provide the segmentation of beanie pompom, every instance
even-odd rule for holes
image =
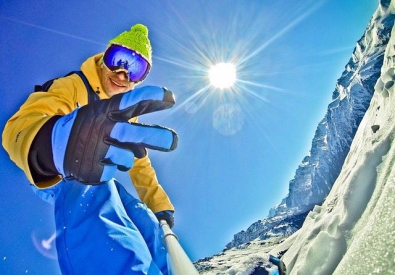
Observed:
[[[131,31],[134,31],[138,33],[139,32],[141,32],[141,35],[145,35],[143,36],[148,37],[148,31],[147,27],[142,24],[137,24],[131,27]]]

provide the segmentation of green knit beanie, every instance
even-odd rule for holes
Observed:
[[[147,27],[141,24],[137,24],[132,26],[130,30],[122,33],[110,41],[109,44],[115,44],[119,45],[124,46],[137,52],[145,58],[149,63],[152,67],[152,50],[150,42],[148,38],[148,31]]]

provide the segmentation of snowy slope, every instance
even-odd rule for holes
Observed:
[[[395,76],[395,31],[393,31],[391,40],[387,47],[381,76],[375,87],[375,93],[370,106],[357,132],[346,160],[344,166],[329,195],[322,207],[316,207],[308,216],[302,228],[297,233],[291,246],[284,256],[291,274],[395,274],[395,166],[395,145],[394,141],[395,129],[395,88],[394,84]],[[391,2],[391,8],[395,10],[395,1]],[[284,245],[276,249],[284,249]]]
[[[351,59],[337,84],[332,103],[328,106],[328,115],[318,127],[311,154],[298,169],[295,178],[302,172],[301,186],[290,184],[290,194],[281,204],[271,211],[271,215],[266,219],[255,223],[247,230],[236,234],[234,239],[222,253],[202,260],[196,263],[202,274],[252,274],[255,267],[267,265],[267,252],[277,255],[282,255],[288,269],[288,274],[294,275],[358,274],[395,274],[395,209],[395,146],[393,142],[395,131],[395,34],[389,39],[394,20],[395,0],[389,1],[382,0],[363,37],[359,41]],[[339,156],[349,152],[335,179],[333,186],[330,182],[335,173],[320,173],[321,183],[313,187],[312,181],[314,174],[304,173],[303,168],[314,162],[316,167],[335,170],[330,160],[330,154]],[[318,204],[308,215],[301,229],[283,241],[295,224],[291,219],[314,204]],[[313,154],[315,149],[328,153],[328,162],[323,162]],[[349,106],[352,106],[361,117],[351,115]],[[360,126],[355,134],[349,121]],[[366,91],[374,95],[366,102]],[[322,195],[321,199],[314,202],[313,195]],[[328,123],[333,123],[336,128],[330,128]],[[368,109],[362,119],[364,109]]]

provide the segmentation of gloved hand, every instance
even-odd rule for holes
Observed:
[[[173,211],[168,210],[164,210],[166,211],[163,211],[155,213],[156,216],[159,222],[162,220],[165,220],[171,229],[174,225],[174,216]]]
[[[115,95],[106,100],[99,100],[77,109],[56,121],[52,131],[52,147],[54,164],[58,172],[66,179],[71,178],[87,184],[99,184],[113,178],[116,170],[127,171],[133,166],[134,157],[141,158],[146,155],[146,148],[163,151],[171,151],[177,147],[178,136],[173,130],[160,126],[135,123],[128,123],[129,119],[140,115],[170,108],[175,104],[173,93],[166,89],[156,86],[146,86],[121,94]]]

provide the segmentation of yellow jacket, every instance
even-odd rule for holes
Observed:
[[[26,101],[20,108],[18,112],[11,117],[6,124],[2,138],[3,146],[8,153],[10,157],[25,173],[29,181],[34,184],[37,188],[43,189],[54,185],[61,180],[61,175],[47,182],[34,182],[28,163],[28,156],[29,150],[34,138],[42,126],[54,115],[65,115],[73,111],[78,105],[82,106],[88,104],[88,98],[86,88],[79,75],[74,74],[67,77],[60,78],[54,81],[48,92],[36,92],[31,94]],[[174,210],[174,209],[166,193],[158,182],[155,172],[147,155],[146,157],[139,159],[135,158],[135,163],[129,173],[135,188],[140,198],[154,213],[165,210]],[[82,64],[81,69],[87,78],[94,91],[97,91],[100,99],[106,99],[108,97],[101,86],[100,77],[100,60],[102,53],[89,58]],[[131,121],[136,122],[138,118],[132,118]]]

